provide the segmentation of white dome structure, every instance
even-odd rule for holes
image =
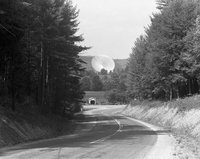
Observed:
[[[97,55],[94,57],[93,58],[91,62],[93,68],[98,72],[99,72],[103,69],[107,70],[108,72],[113,70],[115,67],[115,63],[111,57],[104,55]]]

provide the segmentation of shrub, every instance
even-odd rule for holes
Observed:
[[[112,90],[106,93],[106,97],[109,103],[114,104],[118,103],[116,104],[122,104],[127,103],[127,96],[125,92],[122,92],[117,89],[112,89]]]

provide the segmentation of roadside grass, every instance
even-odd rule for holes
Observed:
[[[11,146],[19,143],[23,143],[29,141],[33,141],[37,140],[50,138],[55,137],[61,135],[69,134],[73,133],[76,129],[77,126],[76,121],[70,121],[66,118],[62,118],[62,117],[51,114],[45,116],[40,113],[39,108],[39,107],[33,104],[32,100],[28,99],[23,103],[21,104],[16,103],[16,111],[14,114],[8,107],[3,107],[0,103],[0,147]],[[77,117],[78,119],[81,117]]]
[[[131,116],[137,119],[141,120],[160,126],[167,128],[167,129],[171,129],[173,133],[177,136],[177,140],[179,144],[181,149],[184,149],[184,147],[190,147],[187,149],[190,149],[192,154],[193,153],[197,155],[196,156],[200,157],[200,95],[195,95],[193,96],[166,102],[156,101],[142,101],[144,102],[135,101],[131,102],[129,106],[123,111],[123,114]]]
[[[152,120],[159,121],[162,125],[169,126],[169,127],[182,129],[182,128],[186,131],[190,130],[190,131],[193,135],[198,136],[200,137],[200,95],[195,95],[195,96],[183,98],[184,99],[178,99],[171,101],[166,102],[156,101],[144,101],[140,102],[138,101],[134,101],[130,103],[130,109],[132,109],[132,112],[136,111],[137,113],[137,109],[143,112],[147,112],[146,116],[143,118],[149,118]]]
[[[194,96],[182,98],[180,98],[170,101],[166,102],[160,101],[150,101],[146,100],[142,101],[134,100],[130,102],[131,107],[132,106],[141,105],[146,106],[151,108],[152,107],[159,107],[163,105],[166,105],[170,107],[171,108],[176,108],[180,111],[186,111],[186,110],[188,111],[192,109],[200,109],[200,95],[194,95]]]

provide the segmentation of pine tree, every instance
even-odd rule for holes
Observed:
[[[90,91],[91,85],[90,78],[87,76],[86,76],[82,78],[81,81],[82,89],[85,91]]]
[[[4,85],[7,86],[8,90],[5,95],[10,96],[12,99],[12,111],[15,111],[15,102],[16,94],[17,96],[19,90],[23,90],[21,88],[21,83],[19,83],[19,77],[21,76],[17,76],[22,72],[21,66],[22,68],[22,54],[19,43],[23,36],[25,31],[25,24],[24,26],[22,15],[23,17],[24,12],[23,10],[26,6],[18,0],[13,0],[5,1],[7,0],[3,0],[1,1],[0,2],[0,37],[1,35],[0,44],[0,50],[1,54],[0,75]]]
[[[150,98],[148,97],[163,99],[169,99],[182,97],[188,94],[187,88],[193,87],[197,87],[197,82],[195,78],[191,78],[186,69],[191,70],[191,68],[187,60],[183,60],[184,55],[190,56],[189,49],[185,46],[187,46],[187,40],[190,45],[189,39],[185,40],[190,31],[193,26],[196,17],[197,9],[197,1],[175,0],[166,1],[159,1],[159,5],[162,7],[159,13],[154,14],[151,18],[151,24],[146,30],[146,34],[144,40],[141,39],[136,41],[132,54],[130,56],[128,68],[128,91],[130,95],[133,99],[136,95],[142,98]],[[196,90],[191,92],[194,93],[198,91]],[[194,47],[192,44],[191,46],[192,50]]]
[[[14,112],[15,107],[14,106],[15,98],[19,99],[22,94],[34,97],[40,106],[41,111],[45,114],[52,112],[58,113],[64,115],[67,107],[69,107],[71,111],[78,110],[79,105],[82,101],[84,93],[81,89],[80,79],[81,77],[80,72],[84,70],[81,66],[82,61],[79,57],[79,53],[84,50],[88,49],[88,47],[82,47],[77,43],[83,41],[83,37],[76,34],[79,22],[77,21],[78,15],[77,9],[73,6],[72,1],[58,0],[53,1],[51,0],[33,0],[8,0],[10,1],[2,0],[0,3],[0,34],[2,38],[0,47],[2,63],[0,70],[0,75],[3,80],[2,84],[5,84],[1,87],[6,87],[9,89],[4,89],[13,99],[13,104],[12,108]]]
[[[92,75],[91,78],[91,91],[102,91],[103,87],[102,81],[101,81],[100,77],[96,74],[94,75]]]

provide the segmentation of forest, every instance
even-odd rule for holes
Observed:
[[[85,39],[83,39],[82,35],[77,35],[78,27],[79,23],[78,19],[79,10],[73,5],[71,0],[1,0],[0,3],[0,81],[0,105],[15,112],[16,110],[27,109],[30,111],[33,109],[39,109],[42,114],[47,114],[52,113],[62,115],[69,111],[74,112],[79,111],[84,93],[84,92],[81,88],[80,79],[81,77],[80,72],[84,70],[81,66],[82,61],[79,57],[79,53],[90,48],[78,44]],[[33,108],[33,104],[26,105],[26,107],[22,107],[22,103],[27,103],[25,102],[34,103],[39,107]]]
[[[156,0],[157,4],[158,12],[152,14],[150,18],[151,24],[145,28],[145,34],[137,38],[132,49],[126,68],[121,71],[115,71],[108,76],[104,76],[101,78],[101,84],[97,84],[100,88],[102,84],[104,86],[101,90],[107,91],[108,97],[109,98],[116,96],[115,101],[121,98],[121,96],[126,96],[126,102],[137,99],[140,100],[160,100],[165,101],[190,96],[195,94],[199,94],[200,86],[200,0],[194,0],[188,1],[186,0]],[[89,83],[88,75],[82,79],[82,82]],[[91,89],[95,91],[91,86],[87,88],[87,90]],[[92,86],[92,78],[89,79]],[[89,86],[88,84],[84,86]]]
[[[132,99],[136,98],[138,99],[169,100],[199,94],[200,84],[200,0],[157,0],[157,6],[159,11],[151,16],[151,24],[145,28],[145,34],[138,37],[133,46],[132,51],[128,60],[127,94]]]
[[[31,106],[22,107],[22,103],[31,102],[36,103],[41,113],[46,114],[52,113],[56,114],[63,115],[68,111],[72,112],[79,111],[86,90],[99,91],[108,91],[108,99],[114,94],[116,100],[127,102],[133,99],[170,100],[184,97],[199,93],[200,84],[200,0],[156,0],[159,12],[151,14],[151,24],[145,28],[145,34],[137,38],[131,52],[126,69],[119,71],[115,71],[108,74],[104,69],[100,76],[85,71],[82,65],[85,62],[79,57],[79,53],[90,48],[89,47],[78,44],[85,39],[81,35],[77,35],[79,22],[78,20],[79,10],[74,6],[70,0],[0,0],[0,91],[0,105],[7,109],[11,109],[14,112],[21,109],[36,109]]]
[[[80,83],[81,81],[81,86],[82,90],[87,91],[95,91],[96,93],[101,91],[105,92],[105,97],[108,101],[109,103],[106,104],[123,104],[128,103],[128,99],[129,100],[126,92],[127,88],[126,84],[127,76],[127,69],[122,69],[124,68],[118,69],[113,69],[115,70],[108,72],[107,70],[103,69],[99,72],[98,73],[92,70],[86,70],[82,72],[82,77]]]

